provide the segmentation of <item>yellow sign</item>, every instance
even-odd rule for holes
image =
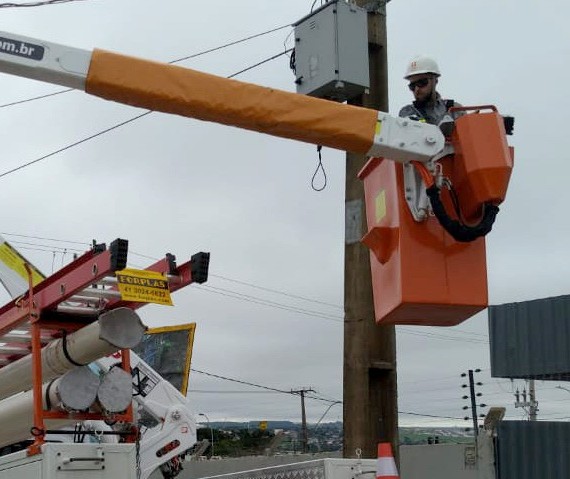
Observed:
[[[24,265],[27,264],[30,268],[32,276],[32,282],[34,286],[45,279],[42,273],[28,261],[14,248],[0,236],[0,282],[6,288],[10,295],[14,298],[22,294],[29,289],[28,274]]]
[[[118,289],[123,300],[128,301],[151,303],[155,303],[165,305],[172,305],[167,279],[160,273],[146,270],[125,269],[116,272],[118,284]]]
[[[375,218],[377,223],[381,221],[386,215],[386,194],[384,189],[375,197]]]
[[[259,425],[259,429],[262,431],[264,431],[266,430],[268,425],[267,421],[260,421]]]

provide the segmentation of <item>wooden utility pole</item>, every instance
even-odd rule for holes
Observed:
[[[376,458],[378,442],[391,442],[396,456],[398,448],[397,393],[395,328],[391,326],[377,326],[375,322],[369,258],[369,251],[359,240],[367,232],[363,185],[356,175],[367,159],[363,155],[347,154],[345,206],[346,217],[345,256],[345,290],[344,357],[343,416],[344,438],[343,457],[356,457],[356,450],[361,449],[363,458]],[[369,35],[370,93],[350,102],[383,111],[388,111],[386,1],[356,0],[356,4],[369,9],[368,22]]]
[[[291,393],[295,394],[299,394],[301,398],[302,418],[302,452],[307,454],[308,450],[308,434],[306,418],[305,401],[305,393],[310,392],[314,392],[314,390],[309,388],[303,388],[299,390],[292,390]]]

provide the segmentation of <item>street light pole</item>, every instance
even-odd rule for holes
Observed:
[[[206,418],[208,426],[210,430],[211,436],[211,455],[210,457],[214,456],[214,439],[213,430],[211,426],[210,421],[207,415],[203,413],[199,413],[198,415],[200,416],[204,416]]]

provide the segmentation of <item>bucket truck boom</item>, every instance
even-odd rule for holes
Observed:
[[[210,121],[364,155],[373,158],[359,176],[367,183],[367,216],[369,232],[362,240],[371,250],[373,284],[376,301],[376,321],[388,324],[454,325],[488,306],[484,236],[490,232],[500,205],[505,197],[513,164],[513,150],[507,145],[505,123],[494,106],[460,107],[466,113],[442,131],[439,127],[407,118],[397,118],[383,112],[259,86],[175,66],[126,56],[101,50],[87,51],[27,37],[0,32],[0,71],[78,89],[102,98],[138,107]],[[382,178],[390,177],[390,182],[376,181],[382,168]]]

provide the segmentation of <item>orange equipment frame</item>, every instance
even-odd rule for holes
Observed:
[[[59,336],[75,331],[96,320],[100,313],[121,307],[137,309],[147,303],[129,302],[121,300],[118,293],[105,300],[100,309],[93,308],[94,315],[82,312],[72,313],[57,309],[64,301],[73,300],[73,296],[107,277],[114,277],[115,272],[126,267],[128,244],[128,240],[116,239],[107,250],[106,245],[98,245],[34,287],[32,280],[32,271],[29,265],[25,265],[28,274],[29,290],[22,297],[14,299],[0,308],[0,337],[16,329],[29,331],[29,348],[32,356],[33,404],[34,409],[31,435],[35,437],[33,444],[28,447],[28,455],[38,454],[44,441],[46,419],[65,419],[70,417],[69,413],[44,409],[42,394],[42,360],[41,355],[42,345]],[[194,282],[201,283],[207,280],[209,260],[209,253],[196,253],[189,262],[177,266],[173,255],[167,254],[164,259],[160,260],[145,269],[160,272],[168,278],[169,289],[172,293]],[[79,420],[90,419],[95,420],[109,418],[101,414],[87,412],[83,413],[73,412],[72,417]],[[133,423],[133,412],[130,406],[123,414],[114,415],[113,419]],[[124,348],[121,352],[123,369],[130,373],[130,351]],[[3,355],[3,366],[21,358],[23,353]],[[138,433],[135,426],[125,440],[133,443]]]

